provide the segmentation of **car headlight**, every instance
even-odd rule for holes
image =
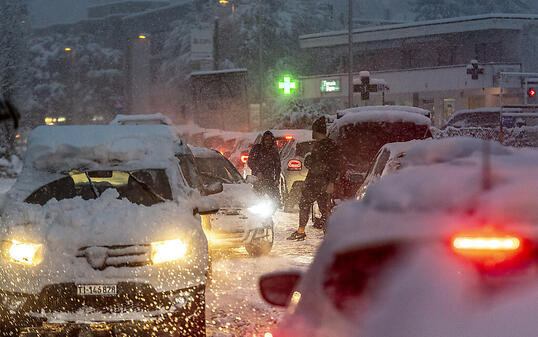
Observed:
[[[8,255],[9,259],[13,262],[18,263],[29,265],[36,265],[41,262],[40,251],[42,246],[41,244],[37,244],[21,242],[14,240],[12,240],[8,249]]]
[[[166,241],[154,242],[151,245],[152,249],[151,258],[153,263],[155,264],[172,261],[176,260],[181,259],[186,255],[187,251],[187,246],[182,240],[178,239],[174,240],[170,240]]]
[[[270,201],[269,200],[265,200],[260,202],[255,205],[248,208],[248,211],[263,218],[266,218],[272,216],[275,210],[274,204]]]

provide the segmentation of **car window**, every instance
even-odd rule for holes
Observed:
[[[94,199],[98,198],[105,190],[113,188],[118,191],[120,200],[125,198],[134,203],[147,206],[164,201],[164,199],[172,200],[172,194],[168,178],[164,169],[143,169],[145,170],[127,171],[108,170],[104,171],[70,172],[68,176],[54,181],[39,188],[26,198],[25,202],[27,203],[43,205],[52,199],[60,200],[81,197],[85,200]]]
[[[379,176],[381,176],[385,167],[386,164],[390,156],[390,152],[386,149],[383,149],[383,150],[379,156],[375,165],[374,171],[374,175]]]
[[[181,154],[176,156],[179,160],[179,167],[187,183],[191,188],[196,189],[200,189],[201,185],[200,179],[197,172],[194,161],[194,156],[191,154]]]
[[[205,158],[195,158],[196,167],[199,173],[202,180],[205,184],[210,184],[215,182],[232,183],[238,183],[242,182],[242,177],[232,164],[228,160],[221,156],[217,157]]]

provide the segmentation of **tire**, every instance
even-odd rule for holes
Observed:
[[[251,256],[255,257],[269,254],[272,248],[274,241],[274,227],[272,224],[271,227],[263,230],[268,232],[269,237],[260,238],[252,240],[252,242],[248,244],[245,244],[245,248],[249,254]]]

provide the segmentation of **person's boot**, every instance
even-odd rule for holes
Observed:
[[[304,233],[299,233],[298,231],[294,231],[287,239],[287,240],[298,241],[302,241],[306,239],[306,234]]]

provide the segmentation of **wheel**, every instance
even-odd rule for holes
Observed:
[[[272,227],[260,230],[264,232],[265,236],[260,238],[254,239],[249,244],[245,244],[245,248],[249,254],[249,255],[253,256],[257,256],[266,255],[271,251],[273,245],[274,239],[274,234],[273,225],[270,226]]]

